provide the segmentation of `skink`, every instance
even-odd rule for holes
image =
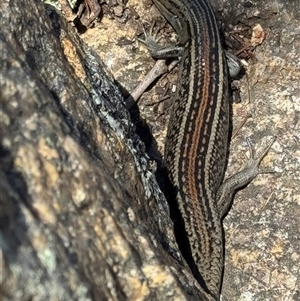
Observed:
[[[188,262],[194,275],[206,293],[210,295],[215,300],[219,300],[223,266],[223,233],[221,220],[228,208],[235,190],[247,184],[259,173],[258,168],[260,163],[272,144],[273,140],[256,159],[253,150],[251,159],[245,168],[222,184],[228,153],[229,112],[228,89],[228,69],[220,38],[218,27],[212,8],[207,0],[152,0],[177,33],[179,40],[179,45],[172,47],[159,47],[151,37],[145,41],[152,56],[159,58],[181,56],[180,62],[177,89],[174,100],[170,118],[165,146],[165,161],[183,223],[189,246],[189,255]]]

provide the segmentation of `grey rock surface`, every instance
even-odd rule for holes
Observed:
[[[61,18],[56,11],[40,2],[4,0],[0,4],[1,11],[0,60],[1,146],[0,150],[1,186],[0,200],[1,234],[0,246],[1,268],[0,293],[2,300],[200,300],[210,300],[202,294],[181,257],[174,241],[173,231],[166,201],[149,167],[149,160],[126,110],[122,96],[97,55],[81,41],[74,28]]]

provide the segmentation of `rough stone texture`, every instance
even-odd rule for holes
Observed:
[[[30,1],[6,1],[0,2],[1,44],[1,99],[1,181],[0,207],[1,247],[1,292],[6,300],[45,300],[49,299],[84,300],[200,300],[197,286],[186,269],[167,254],[180,258],[175,245],[166,203],[152,175],[153,165],[146,156],[144,147],[137,137],[124,107],[120,94],[103,73],[103,67],[96,56],[78,40],[76,34],[53,14],[50,22],[42,6],[37,7]],[[228,175],[243,166],[243,155],[247,150],[244,137],[250,137],[256,146],[275,134],[278,138],[261,167],[277,173],[261,175],[245,189],[237,193],[232,207],[224,222],[226,238],[226,259],[221,300],[240,301],[270,300],[275,301],[298,301],[300,297],[299,245],[300,213],[299,113],[300,109],[299,73],[300,67],[300,9],[298,0],[256,1],[214,0],[216,9],[226,24],[244,23],[253,28],[258,22],[266,33],[265,41],[254,52],[257,61],[248,61],[247,74],[241,81],[241,103],[233,105],[232,112],[233,131],[239,126],[250,111],[252,117],[231,142]],[[154,64],[144,46],[136,41],[136,32],[142,32],[140,23],[160,16],[150,0],[130,0],[127,4],[133,16],[124,24],[105,16],[95,27],[86,31],[81,37],[95,49],[120,85],[130,92]],[[169,82],[176,83],[176,69],[144,95],[139,103],[140,115],[145,118],[154,138],[142,136],[152,160],[157,162],[162,155],[167,122],[167,102],[160,101]]]
[[[271,136],[277,136],[277,140],[262,165],[262,170],[274,171],[274,174],[265,174],[258,176],[254,182],[236,195],[233,207],[224,221],[226,237],[226,261],[223,288],[224,300],[258,301],[262,300],[295,301],[300,299],[300,242],[299,238],[300,224],[300,191],[299,187],[300,179],[300,149],[299,145],[300,135],[300,87],[299,83],[300,73],[300,1],[253,1],[250,8],[240,5],[235,5],[235,11],[240,10],[240,19],[252,28],[257,24],[261,25],[266,35],[265,41],[254,52],[256,60],[247,67],[247,75],[241,80],[242,96],[242,103],[233,106],[233,123],[236,128],[248,111],[253,116],[232,142],[231,147],[232,152],[228,171],[231,175],[241,164],[234,158],[241,158],[245,149],[245,137],[250,137],[256,145],[262,144]]]
[[[252,116],[231,142],[228,169],[229,175],[243,166],[248,150],[245,138],[249,136],[256,148],[266,143],[275,134],[277,139],[267,157],[263,160],[262,169],[277,172],[272,174],[264,174],[259,176],[246,188],[237,193],[232,207],[224,222],[226,241],[226,259],[222,294],[223,300],[244,301],[270,300],[275,301],[295,301],[300,299],[300,242],[299,238],[300,220],[300,160],[300,124],[299,120],[300,108],[299,72],[300,68],[300,4],[299,0],[283,1],[258,1],[212,0],[219,17],[231,31],[236,24],[244,24],[252,30],[256,24],[260,24],[266,34],[265,41],[254,50],[254,59],[247,60],[246,74],[239,83],[241,90],[241,103],[233,104],[232,111],[233,132],[238,128],[248,114]],[[141,33],[141,22],[150,22],[159,18],[160,14],[149,0],[130,0],[127,5],[141,18],[136,20],[132,18],[124,25],[104,17],[96,27],[85,32],[82,36],[99,54],[119,82],[126,90],[131,91],[150,69],[154,62],[149,56],[144,46],[136,40],[136,33]],[[149,143],[149,136],[145,139],[149,155],[154,160],[160,160],[163,149],[168,116],[167,111],[168,101],[162,102],[166,88],[172,90],[176,83],[176,69],[172,73],[158,81],[141,99],[138,104],[141,116],[146,120],[154,139]],[[120,44],[124,40],[128,40],[133,43]],[[164,28],[162,35],[168,29]],[[175,36],[171,33],[171,40]]]
[[[138,138],[118,88],[107,74],[99,58],[79,38],[73,27],[67,24],[57,13],[41,2],[4,0],[0,4],[1,24],[0,115],[1,138],[0,151],[0,226],[1,234],[0,247],[1,267],[0,290],[1,300],[207,300],[182,260],[176,246],[166,201],[153,175],[143,144]]]

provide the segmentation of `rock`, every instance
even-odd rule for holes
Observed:
[[[1,253],[2,268],[1,273],[0,293],[4,300],[209,300],[194,279],[177,249],[167,203],[149,167],[149,160],[132,124],[121,94],[98,57],[80,39],[74,29],[55,11],[41,2],[2,0],[1,5],[1,67],[0,71],[1,131],[0,163],[1,181],[0,207]]]

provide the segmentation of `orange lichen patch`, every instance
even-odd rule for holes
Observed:
[[[155,267],[155,265],[147,265],[142,268],[143,271],[148,280],[149,286],[153,288],[159,287],[162,283],[170,283],[174,280],[169,271],[162,269],[162,268],[158,263]]]
[[[51,163],[50,159],[58,159],[59,157],[57,150],[51,148],[47,146],[47,145],[44,138],[43,138],[39,140],[38,145],[38,152],[42,161],[44,170],[46,171],[47,175],[47,185],[48,187],[52,187],[57,181],[59,177],[59,175],[57,169],[55,165]]]
[[[43,161],[45,172],[46,170],[47,176],[47,186],[49,187],[53,187],[57,182],[59,178],[59,174],[58,174],[56,166],[49,162],[45,160]]]
[[[259,256],[259,251],[248,251],[242,250],[236,251],[238,250],[233,250],[230,252],[231,256],[231,260],[234,266],[238,266],[241,263],[245,263],[256,262]]]
[[[135,276],[137,277],[133,277],[127,276],[126,279],[126,284],[125,291],[127,286],[128,288],[128,293],[130,298],[128,299],[133,300],[145,300],[145,299],[150,293],[148,286],[147,288],[147,284],[144,280],[143,282],[139,280],[138,275]]]
[[[62,38],[61,41],[62,48],[65,55],[65,56],[70,64],[73,68],[75,73],[78,78],[83,79],[86,77],[81,61],[77,54],[76,49],[72,43],[68,39],[64,38]]]
[[[53,224],[53,225],[57,223],[56,213],[51,206],[49,206],[45,200],[40,200],[37,202],[35,202],[32,204],[34,209],[36,210],[40,218],[44,223],[49,224]]]
[[[32,200],[30,202],[32,207],[36,212],[41,220],[42,220],[46,223],[55,224],[56,220],[55,213],[53,209],[49,204],[47,198],[48,198],[47,191],[48,188],[43,185],[43,181],[40,179],[45,179],[45,175],[44,171],[46,171],[46,180],[48,185],[52,185],[56,181],[58,177],[57,172],[54,166],[50,163],[44,160],[42,156],[37,156],[36,150],[33,145],[24,145],[19,149],[15,159],[15,167],[22,173],[23,177],[27,179],[28,187],[28,194]],[[43,194],[43,200],[39,197]],[[39,198],[36,198],[37,195]]]
[[[44,158],[49,160],[53,159],[57,159],[59,158],[59,154],[56,149],[50,148],[46,143],[45,139],[43,138],[38,141],[38,151],[40,155],[44,157]]]
[[[283,255],[284,245],[285,245],[283,241],[278,239],[275,242],[274,240],[274,244],[270,251],[271,253],[277,257],[281,257]]]
[[[42,187],[39,181],[42,175],[41,174],[41,166],[40,162],[36,156],[36,153],[33,145],[24,144],[18,151],[18,152],[15,159],[15,166],[26,178],[30,179],[31,184],[34,189],[37,193],[41,192],[43,188]]]

